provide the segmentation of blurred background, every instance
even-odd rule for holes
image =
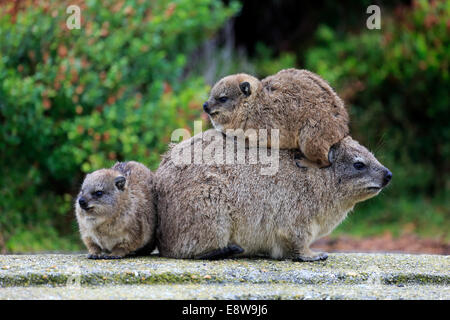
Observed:
[[[238,72],[247,72],[261,78],[288,67],[309,69],[326,79],[345,101],[351,117],[351,134],[373,151],[378,159],[394,173],[392,184],[377,197],[357,205],[354,211],[330,236],[315,245],[329,250],[426,252],[450,254],[450,203],[449,190],[450,122],[449,111],[450,1],[346,1],[318,0],[303,3],[299,1],[142,0],[92,1],[0,0],[0,252],[72,251],[85,250],[80,241],[73,208],[74,201],[85,173],[125,160],[137,160],[156,170],[169,141],[171,132],[180,127],[192,129],[194,120],[203,119],[205,130],[209,125],[200,105],[206,100],[211,85],[222,76]],[[381,9],[381,29],[368,30],[366,7],[376,3]],[[81,28],[70,30],[66,25],[68,5],[77,4],[81,10]]]

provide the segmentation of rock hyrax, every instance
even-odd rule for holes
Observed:
[[[327,259],[326,253],[317,253],[310,250],[309,245],[317,239],[328,234],[344,219],[355,204],[375,196],[389,183],[393,174],[386,168],[364,147],[348,136],[334,146],[330,153],[331,166],[323,169],[315,168],[300,168],[296,163],[296,154],[299,150],[279,150],[280,160],[278,172],[272,176],[260,174],[260,164],[211,165],[203,164],[192,164],[181,167],[175,165],[171,158],[174,153],[186,148],[192,148],[192,139],[199,139],[203,141],[203,148],[208,145],[205,141],[213,141],[208,135],[220,135],[213,139],[231,139],[212,129],[174,146],[167,154],[155,174],[158,197],[157,202],[158,225],[157,230],[157,245],[162,256],[176,258],[222,258],[230,255],[241,256],[267,255],[276,259],[290,258],[300,261],[311,261]]]
[[[142,254],[150,254],[154,247],[154,238],[156,223],[156,216],[153,186],[153,174],[146,166],[133,161],[117,163],[110,169],[101,169],[87,175],[83,183],[76,202],[76,214],[82,239],[89,252],[88,259],[112,259],[121,258],[131,253]]]
[[[303,163],[307,166],[325,167],[329,165],[328,154],[331,146],[338,142],[349,133],[348,124],[349,118],[343,102],[325,80],[310,71],[294,69],[285,69],[260,81],[256,78],[247,74],[239,74],[227,76],[216,83],[212,89],[208,100],[204,103],[203,108],[210,118],[211,122],[216,129],[228,135],[227,130],[246,129],[280,129],[279,147],[283,149],[300,149],[306,159]]]

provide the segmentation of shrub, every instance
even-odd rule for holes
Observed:
[[[414,1],[412,8],[398,6],[391,18],[383,14],[381,30],[367,30],[359,34],[340,35],[324,25],[317,31],[317,45],[306,53],[306,67],[322,75],[335,86],[346,101],[351,115],[351,133],[364,144],[376,149],[380,149],[380,158],[394,173],[393,184],[390,191],[391,196],[432,196],[443,192],[448,193],[450,145],[450,127],[448,123],[449,93],[449,59],[450,55],[449,24],[450,7],[446,1],[431,1]]]
[[[208,88],[200,78],[184,78],[183,72],[189,54],[206,38],[211,36],[237,9],[237,4],[233,2],[228,7],[215,0],[137,1],[40,1],[24,0],[0,5],[0,211],[0,228],[9,250],[15,250],[15,245],[7,240],[21,238],[18,233],[29,230],[48,230],[49,238],[56,228],[61,233],[73,233],[72,203],[83,175],[87,172],[112,165],[115,161],[132,160],[140,161],[154,169],[158,166],[161,153],[165,151],[171,131],[180,127],[191,127],[193,122],[201,113],[201,103],[206,97]],[[81,7],[82,28],[70,30],[66,27],[66,8],[75,2]],[[40,246],[22,244],[21,250],[34,249]]]

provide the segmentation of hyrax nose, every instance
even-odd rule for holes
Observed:
[[[88,206],[88,204],[86,200],[82,197],[78,200],[80,206],[82,209],[86,209]]]
[[[208,103],[209,102],[205,102],[203,105],[203,108],[205,112],[209,114],[210,110]]]
[[[393,175],[391,171],[387,169],[386,169],[383,181],[383,187],[387,185],[391,180]]]

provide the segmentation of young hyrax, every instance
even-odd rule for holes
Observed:
[[[279,129],[279,149],[299,149],[305,158],[302,163],[306,166],[312,166],[325,167],[329,165],[328,154],[331,146],[338,142],[349,133],[348,124],[349,118],[343,102],[324,79],[307,70],[285,69],[260,81],[254,77],[247,74],[239,74],[227,76],[216,83],[212,89],[209,98],[203,105],[204,111],[208,114],[213,125],[216,129],[228,135],[234,134],[231,130],[242,129],[248,137],[249,133],[248,129],[266,129],[268,133],[268,143],[270,147],[270,129]]]
[[[279,150],[279,171],[274,175],[260,175],[261,163],[251,164],[246,157],[246,163],[213,165],[195,163],[181,167],[174,162],[174,154],[193,148],[192,141],[198,138],[205,151],[209,141],[231,139],[212,129],[176,145],[168,152],[155,174],[156,181],[158,225],[156,237],[160,253],[163,257],[216,259],[231,256],[246,256],[267,255],[276,259],[292,258],[297,261],[313,261],[326,259],[328,254],[310,251],[309,245],[315,240],[328,234],[344,219],[355,204],[375,196],[388,184],[393,174],[386,168],[364,147],[348,136],[332,147],[330,154],[331,166],[322,169],[298,167],[296,159],[297,150]],[[210,135],[218,135],[212,140]],[[252,147],[245,150],[250,153]]]
[[[100,169],[87,175],[83,183],[76,202],[76,214],[82,239],[89,252],[88,259],[115,259],[122,258],[131,253],[142,254],[150,254],[154,247],[154,236],[156,224],[156,216],[153,186],[153,174],[146,166],[133,161],[117,163],[110,169]]]

